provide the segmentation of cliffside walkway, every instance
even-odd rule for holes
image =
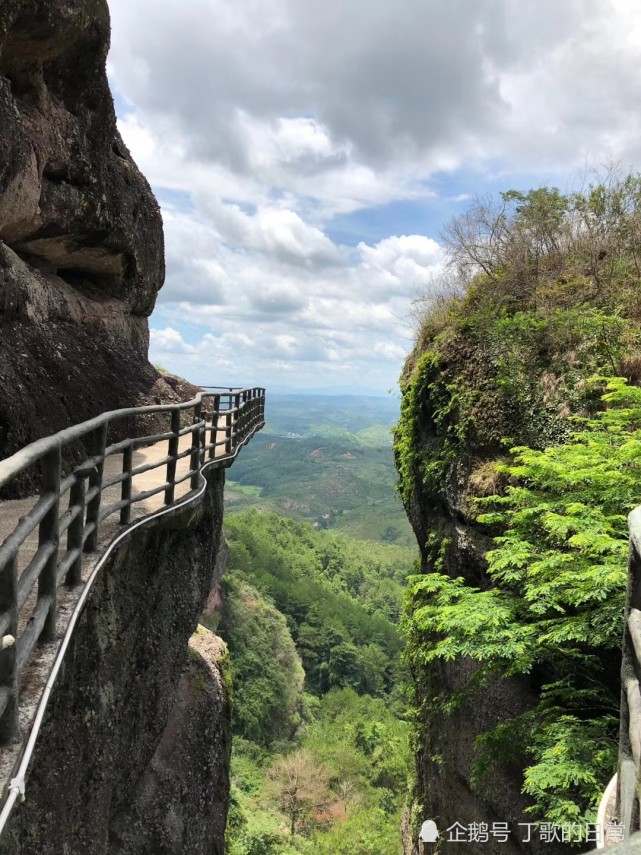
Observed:
[[[0,502],[0,786],[0,804],[5,803],[0,817],[0,835],[15,801],[24,796],[24,778],[42,717],[69,639],[105,553],[145,521],[170,512],[199,495],[204,488],[203,468],[230,466],[240,450],[264,424],[265,389],[259,387],[238,389],[212,387],[192,400],[180,404],[139,407],[109,412],[33,443],[0,463],[0,490],[22,479],[40,485],[31,497]]]

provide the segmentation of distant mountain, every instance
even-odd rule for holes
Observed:
[[[229,481],[226,490],[226,509],[228,513],[252,507],[311,522],[318,528],[338,529],[357,537],[415,547],[415,541],[395,488],[396,477],[391,446],[391,431],[398,418],[398,401],[391,397],[304,395],[277,395],[267,396],[266,427],[241,454],[233,469],[233,481]]]

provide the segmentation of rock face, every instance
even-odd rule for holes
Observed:
[[[507,841],[491,840],[481,846],[483,852],[516,855],[520,853],[558,853],[570,851],[570,847],[559,843],[523,842],[527,830],[518,825],[532,820],[525,811],[529,803],[522,793],[522,758],[516,745],[513,761],[498,764],[484,773],[482,786],[475,785],[473,773],[477,738],[503,722],[524,712],[534,706],[537,700],[536,692],[527,679],[503,678],[487,679],[481,689],[469,691],[477,665],[469,658],[461,662],[441,662],[426,666],[413,674],[421,711],[416,761],[419,798],[423,819],[435,818],[441,830],[461,821],[467,828],[470,823],[508,823],[512,835]],[[433,557],[425,546],[429,531],[437,531],[447,544],[444,569],[454,578],[462,576],[472,585],[488,585],[483,579],[484,555],[489,543],[487,536],[476,528],[462,512],[468,477],[451,478],[447,498],[439,508],[420,489],[420,478],[408,508],[408,515],[421,545],[423,572],[431,572]],[[431,704],[432,699],[438,696],[450,699],[462,693],[464,698],[450,711],[444,713]],[[446,852],[466,854],[474,844],[447,841]]]
[[[119,136],[105,69],[110,30],[107,0],[2,0],[0,7],[0,459],[38,438],[112,409],[190,399],[199,390],[177,378],[161,375],[148,363],[148,319],[165,276],[162,223],[156,200]],[[224,654],[221,642],[204,630],[188,644],[208,595],[225,567],[218,557],[221,540],[224,470],[209,472],[207,490],[199,503],[149,523],[126,537],[100,572],[78,623],[50,701],[27,779],[28,798],[9,823],[0,845],[2,853],[121,855],[125,853],[212,855],[224,852],[230,750],[229,703],[221,670]],[[153,433],[167,426],[148,419],[122,424],[122,433]],[[38,473],[31,473],[16,489],[30,492]],[[109,439],[119,439],[117,425]]]
[[[626,841],[619,844],[613,847],[608,847],[608,851],[614,855],[638,855],[641,851],[641,833],[636,833]],[[592,851],[597,851],[596,849]]]
[[[218,582],[214,567],[222,535],[224,471],[208,473],[208,488],[200,504],[151,522],[124,539],[109,562],[101,570],[78,623],[48,707],[27,779],[27,800],[13,815],[0,845],[1,855],[112,855],[116,853],[206,855],[223,852],[228,792],[229,756],[229,707],[217,664],[219,649],[210,635],[196,636],[188,654],[188,645],[211,587]]]
[[[222,855],[229,794],[228,768],[231,745],[229,698],[225,681],[227,649],[223,641],[203,626],[199,626],[189,643],[190,660],[178,686],[177,698],[157,749],[136,790],[133,803],[111,823],[110,853],[114,855],[172,855],[179,853],[198,855]]]
[[[119,135],[105,69],[110,33],[107,0],[4,0],[0,6],[0,456],[9,455],[32,440],[111,409],[158,401],[169,391],[147,359],[149,316],[164,278],[163,236],[160,210],[145,178],[141,175]]]
[[[509,449],[519,446],[541,449],[565,443],[571,429],[570,414],[591,415],[600,407],[600,396],[586,379],[606,375],[630,376],[630,345],[639,333],[637,317],[625,318],[613,335],[613,348],[581,323],[586,313],[594,312],[600,323],[618,325],[617,308],[595,309],[579,300],[574,280],[561,277],[554,281],[554,303],[550,297],[512,302],[504,296],[508,275],[497,284],[479,277],[461,300],[452,300],[447,309],[427,315],[401,380],[403,396],[394,446],[402,497],[420,549],[422,573],[439,573],[464,582],[470,592],[492,589],[496,581],[487,571],[486,553],[503,529],[480,518],[483,508],[475,500],[502,493],[508,477],[500,465],[509,459]],[[407,615],[408,635],[407,654],[413,677],[418,723],[417,746],[418,798],[424,819],[434,819],[442,830],[457,822],[508,822],[511,834],[506,843],[492,838],[481,847],[486,853],[572,851],[570,843],[538,840],[526,844],[527,829],[522,825],[534,819],[524,792],[524,770],[534,765],[528,729],[513,728],[520,715],[536,708],[544,691],[556,678],[554,657],[542,658],[528,671],[513,677],[496,676],[481,683],[475,679],[479,666],[472,658],[432,660],[429,654],[441,629],[415,616],[429,603],[429,595],[409,595]],[[598,676],[608,697],[618,697],[620,659],[617,649],[598,649]],[[512,722],[483,752],[477,738],[506,722]],[[468,852],[471,842],[446,842],[447,852]],[[559,662],[564,662],[564,650],[559,643]]]
[[[476,344],[464,333],[449,339],[439,352],[432,341],[421,342],[408,360],[402,385],[405,398],[395,446],[404,504],[420,549],[422,572],[443,572],[483,591],[492,583],[486,572],[485,553],[491,544],[490,532],[475,520],[473,497],[495,493],[498,488],[492,463],[504,453],[499,437],[518,435],[523,414],[517,403],[494,392],[482,369],[489,364],[482,339]],[[522,842],[528,832],[518,824],[531,821],[522,787],[526,758],[515,744],[513,756],[486,769],[481,782],[475,781],[476,738],[533,707],[538,699],[535,679],[497,677],[474,689],[475,662],[471,659],[415,665],[413,675],[420,718],[417,752],[418,796],[423,819],[435,819],[440,829],[459,823],[509,823],[510,836],[505,842],[491,839],[481,847],[486,853],[557,853],[570,851],[569,845],[552,842]],[[478,409],[474,419],[475,431],[457,446],[449,438],[466,423],[453,396],[462,389],[472,393]],[[445,842],[448,853],[469,852],[470,842]],[[458,702],[445,709],[438,702],[456,698]],[[558,418],[550,414],[550,423],[557,429]]]

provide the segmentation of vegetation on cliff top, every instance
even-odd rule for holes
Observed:
[[[394,443],[404,499],[419,486],[428,500],[437,501],[444,495],[444,474],[454,457],[477,452],[487,457],[515,443],[540,448],[563,441],[568,435],[567,415],[594,409],[595,393],[583,381],[594,374],[620,375],[635,380],[641,375],[641,176],[632,175],[620,180],[613,176],[583,192],[564,197],[555,189],[541,188],[526,194],[507,192],[497,204],[482,199],[465,215],[453,221],[445,234],[451,257],[444,286],[416,306],[419,326],[415,348],[402,379],[402,416]]]
[[[475,785],[481,790],[488,763],[515,758],[514,746],[522,747],[523,789],[530,796],[535,819],[569,823],[590,815],[616,761],[619,650],[626,567],[626,512],[640,501],[641,391],[626,384],[641,377],[641,176],[609,177],[583,192],[564,197],[555,189],[503,193],[499,204],[480,201],[445,232],[455,290],[445,298],[432,299],[422,317],[415,348],[403,379],[402,414],[395,441],[401,493],[408,508],[415,502],[441,522],[422,545],[426,575],[411,579],[406,616],[409,662],[417,680],[433,660],[471,656],[483,664],[472,682],[476,686],[486,673],[527,674],[540,699],[537,706],[479,739]],[[495,543],[479,567],[458,566],[447,523],[453,473],[459,478],[458,511]],[[457,698],[416,696],[423,714],[451,708]]]
[[[505,528],[486,557],[493,586],[482,590],[439,571],[411,578],[409,587],[408,658],[415,668],[440,658],[447,660],[470,656],[483,664],[475,680],[490,672],[538,675],[540,704],[481,739],[476,782],[482,783],[482,773],[508,745],[525,745],[528,762],[524,775],[524,791],[532,796],[537,818],[560,823],[585,819],[585,812],[592,810],[616,765],[618,722],[618,664],[627,571],[627,513],[638,502],[641,491],[641,391],[619,379],[608,382],[608,409],[583,422],[567,443],[540,451],[527,448],[514,449],[514,462],[498,468],[513,481],[504,494],[479,501],[484,510],[478,522]]]

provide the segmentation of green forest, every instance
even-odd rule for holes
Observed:
[[[401,815],[411,784],[411,766],[399,624],[406,576],[412,571],[411,553],[394,546],[358,541],[333,533],[315,530],[310,524],[252,510],[229,517],[226,525],[230,548],[229,566],[222,587],[223,610],[208,624],[226,640],[230,650],[233,702],[232,804],[228,826],[228,845],[231,855],[302,853],[401,853]]]
[[[356,538],[392,543],[414,549],[416,543],[399,497],[393,486],[397,478],[392,449],[392,429],[398,418],[399,401],[391,396],[376,398],[277,395],[268,398],[265,428],[244,451],[235,464],[225,490],[225,515],[252,508],[311,522],[316,528],[337,530]]]

